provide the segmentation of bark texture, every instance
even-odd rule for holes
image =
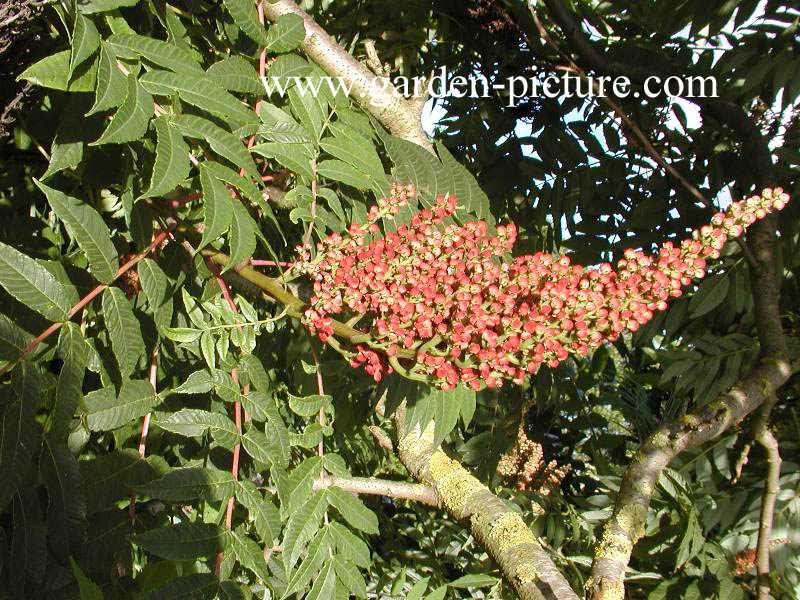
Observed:
[[[430,423],[421,433],[418,429],[400,438],[397,449],[398,458],[415,478],[432,487],[439,496],[442,506],[450,516],[465,524],[470,531],[499,566],[506,580],[523,600],[578,600],[577,595],[552,561],[539,539],[534,536],[518,511],[510,507],[473,476],[457,461],[448,456],[434,444],[434,424]]]
[[[332,77],[340,77],[351,89],[351,97],[384,125],[392,135],[417,144],[429,151],[433,151],[430,142],[421,125],[421,103],[415,99],[406,99],[401,96],[393,85],[381,85],[376,82],[377,76],[342,47],[304,11],[291,0],[279,0],[264,3],[265,17],[274,22],[284,14],[296,14],[304,19],[305,37],[301,47],[308,56]]]
[[[650,502],[661,472],[681,451],[710,441],[755,410],[774,394],[776,389],[785,383],[797,368],[786,360],[773,358],[765,360],[728,392],[701,410],[689,414],[676,421],[662,426],[643,443],[624,475],[612,516],[605,525],[601,539],[595,550],[592,579],[589,583],[590,595],[594,600],[622,600],[624,596],[624,577],[634,544],[643,536]]]

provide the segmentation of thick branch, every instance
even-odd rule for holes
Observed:
[[[406,100],[386,78],[382,80],[357,60],[316,23],[313,18],[301,9],[291,0],[278,0],[272,3],[268,2],[264,4],[265,16],[273,22],[283,15],[296,14],[304,19],[305,37],[301,47],[308,56],[331,76],[340,78],[351,90],[351,95],[362,107],[376,118],[395,136],[417,144],[432,152],[432,147],[421,126],[419,105],[411,100]]]
[[[397,450],[399,459],[413,476],[434,489],[447,513],[454,518],[464,523],[499,566],[505,578],[523,600],[538,599],[577,600],[578,597],[554,564],[540,542],[533,534],[518,511],[511,508],[454,460],[434,445],[434,423],[430,422],[423,432],[415,431],[404,436],[399,442]]]
[[[440,501],[435,489],[426,485],[371,478],[351,477],[345,478],[333,476],[326,474],[313,482],[313,492],[333,486],[339,487],[343,490],[354,494],[375,495],[396,499],[417,501],[435,507],[440,507]]]
[[[617,600],[624,597],[624,575],[634,545],[643,534],[651,498],[662,470],[683,450],[703,444],[716,437],[756,409],[782,385],[800,365],[792,365],[785,359],[769,358],[763,360],[755,370],[724,395],[702,409],[662,426],[644,442],[624,475],[613,513],[605,526],[601,540],[595,550],[591,584],[593,600]]]

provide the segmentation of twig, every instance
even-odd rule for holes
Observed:
[[[390,453],[394,453],[394,446],[391,440],[384,430],[377,426],[371,425],[368,429],[380,447]]]
[[[338,487],[345,491],[356,494],[385,496],[389,498],[415,501],[436,507],[440,507],[440,499],[434,488],[428,485],[370,478],[352,477],[344,478],[324,474],[312,483],[312,490],[317,491],[333,486]]]
[[[146,442],[152,413],[148,412],[143,418],[142,426],[138,451],[140,459],[144,460],[146,453]],[[154,391],[157,391],[157,369],[158,347],[157,344],[151,355],[149,374],[149,379]],[[136,492],[132,492],[130,497],[129,514],[131,521],[135,521]]]

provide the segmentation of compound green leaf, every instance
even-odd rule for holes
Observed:
[[[76,18],[71,48],[70,68],[69,73],[71,77],[76,67],[91,56],[92,56],[99,46],[100,38],[99,34],[92,20],[79,13],[77,13]]]
[[[116,144],[134,141],[144,136],[149,122],[154,113],[154,103],[152,97],[137,80],[134,75],[130,74],[127,79],[127,94],[124,102],[114,115],[108,126],[99,139],[89,145],[98,145],[112,143]]]
[[[169,117],[160,117],[154,120],[154,124],[157,134],[156,157],[153,167],[149,188],[141,197],[161,196],[174,190],[176,186],[188,176],[190,170],[189,147],[178,130],[170,124]]]
[[[188,467],[171,470],[158,480],[153,481],[148,484],[134,487],[137,492],[163,501],[180,503],[198,499],[212,501],[226,500],[234,495],[236,487],[236,481],[230,472],[213,469],[194,467]]]
[[[232,219],[230,227],[229,246],[230,244],[230,257],[228,262],[222,271],[224,272],[239,265],[245,261],[250,259],[255,251],[256,247],[256,235],[257,225],[241,201],[236,200],[232,202]]]
[[[143,75],[140,80],[142,85],[152,94],[168,96],[176,92],[182,100],[227,121],[239,124],[258,122],[258,117],[252,110],[204,74],[175,73],[161,70],[153,70]]]
[[[146,531],[133,537],[132,541],[141,548],[164,559],[180,561],[212,556],[226,549],[231,544],[231,532],[215,524],[201,523],[179,523],[166,527]]]
[[[87,115],[108,110],[119,106],[124,102],[127,94],[126,81],[125,77],[119,69],[117,63],[117,58],[107,43],[103,41],[100,45],[100,54],[94,103]]]
[[[161,400],[148,380],[127,380],[122,383],[119,395],[115,394],[113,388],[104,388],[87,394],[84,398],[87,411],[87,418],[88,426],[91,431],[109,431],[125,425],[134,420],[143,416],[152,410]]]
[[[245,0],[223,0],[224,4],[237,26],[250,38],[258,44],[262,46],[268,43],[268,38],[263,24],[259,22],[255,3]]]
[[[89,270],[99,282],[109,284],[114,278],[119,266],[119,259],[108,228],[100,214],[87,203],[48,186],[35,179],[34,182],[46,196],[54,212],[65,225],[70,233],[86,256],[89,264]]]
[[[142,356],[146,352],[139,322],[135,316],[130,302],[120,288],[110,287],[103,292],[102,301],[102,310],[111,342],[112,349],[117,360],[121,374],[126,377],[132,374]]]
[[[135,34],[114,34],[107,40],[109,44],[117,47],[123,51],[133,52],[153,63],[177,73],[187,72],[197,74],[202,72],[202,68],[187,51],[173,44],[152,38]]]
[[[70,308],[77,302],[77,292],[71,287],[67,287],[59,281],[46,269],[33,259],[0,241],[0,285],[21,303],[38,312],[51,321],[63,321],[67,319]]]

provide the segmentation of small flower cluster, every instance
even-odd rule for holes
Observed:
[[[554,460],[545,463],[542,446],[528,438],[522,425],[519,426],[516,443],[511,451],[501,457],[497,467],[497,472],[505,479],[513,483],[518,491],[532,491],[544,496],[548,496],[561,486],[562,481],[571,470],[571,465],[561,466]]]
[[[790,198],[780,189],[770,189],[730,207],[677,245],[667,241],[653,257],[636,250],[626,250],[614,269],[608,262],[589,269],[571,263],[569,258],[540,253],[507,259],[518,235],[514,224],[497,226],[492,234],[486,222],[444,223],[456,210],[455,196],[438,196],[434,207],[416,212],[410,222],[380,236],[379,219],[394,217],[415,193],[413,186],[394,186],[391,196],[370,209],[366,225],[352,225],[346,235],[332,234],[319,243],[313,260],[309,248],[299,248],[301,256],[288,273],[305,273],[313,279],[314,295],[304,316],[306,324],[324,341],[333,333],[331,315],[345,313],[372,317],[368,347],[361,347],[353,365],[365,364],[376,381],[391,367],[407,377],[425,380],[447,391],[460,382],[475,389],[500,386],[505,378],[520,383],[543,365],[555,367],[572,355],[585,356],[605,340],[615,341],[625,330],[635,331],[653,317],[654,311],[666,309],[668,300],[682,295],[682,288],[705,274],[707,259],[717,259],[726,241],[768,214],[782,209]]]

